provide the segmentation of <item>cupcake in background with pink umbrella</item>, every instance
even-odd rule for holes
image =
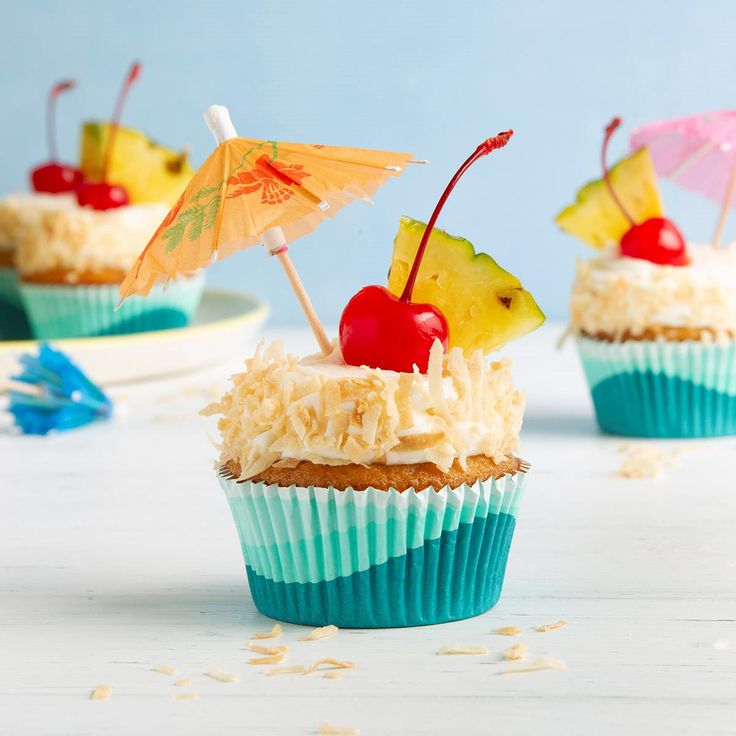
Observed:
[[[609,141],[622,122],[616,118],[606,127],[601,154],[603,177],[580,188],[575,202],[561,211],[554,220],[565,231],[598,250],[596,258],[578,260],[570,305],[570,330],[575,335],[601,431],[617,435],[668,438],[695,438],[736,434],[736,247],[723,247],[720,243],[726,218],[736,191],[736,132],[736,111],[651,124],[638,129],[632,137],[631,154],[609,169],[606,160]],[[709,197],[720,204],[720,212],[711,244],[689,244],[676,224],[665,216],[657,182],[657,173]]]

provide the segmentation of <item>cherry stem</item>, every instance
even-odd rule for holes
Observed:
[[[50,161],[56,162],[58,158],[58,153],[56,131],[56,101],[58,96],[64,92],[73,89],[77,84],[72,80],[64,80],[55,84],[50,90],[47,105],[47,114],[46,125],[47,141]]]
[[[614,189],[612,183],[609,170],[606,164],[608,144],[613,134],[618,128],[622,122],[621,118],[615,117],[608,125],[605,129],[605,134],[601,152],[601,162],[604,180],[610,195],[619,209],[633,227],[635,222],[624,206]]]
[[[446,187],[435,208],[426,227],[415,256],[413,264],[403,291],[400,300],[404,302],[410,301],[421,264],[429,239],[441,211],[450,194],[461,177],[475,161],[506,145],[513,134],[513,130],[508,130],[489,138],[479,145],[473,153],[467,158],[456,172]]]
[[[131,66],[127,76],[123,83],[118,96],[114,110],[110,126],[110,130],[103,163],[102,172],[102,181],[106,183],[109,166],[111,160],[114,143],[125,103],[130,89],[139,76],[141,69],[141,64],[135,61]]]

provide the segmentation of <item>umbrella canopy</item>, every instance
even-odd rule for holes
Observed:
[[[714,112],[702,113],[679,119],[650,123],[635,130],[631,138],[631,146],[633,150],[646,146],[650,150],[657,172],[686,188],[698,192],[721,205],[721,212],[713,243],[719,242],[728,209],[736,206],[736,110],[723,110]]]
[[[9,410],[23,433],[28,434],[44,435],[53,430],[62,431],[82,426],[112,416],[112,403],[102,390],[95,384],[63,353],[44,343],[40,345],[38,355],[23,354],[20,359],[23,370],[8,383],[9,399]]]
[[[281,227],[284,243],[290,243],[312,231],[326,218],[331,217],[353,200],[367,198],[390,178],[398,176],[412,158],[411,154],[297,143],[283,143],[231,137],[226,133],[219,136],[222,141],[201,167],[142,253],[121,286],[120,293],[123,298],[135,294],[146,295],[155,283],[207,266],[216,258],[221,259],[241,249],[265,242],[264,233]],[[223,125],[232,127],[228,117]]]

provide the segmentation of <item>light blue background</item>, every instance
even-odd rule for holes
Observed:
[[[583,181],[596,175],[601,129],[615,113],[623,116],[627,127],[612,149],[621,154],[631,128],[646,121],[735,105],[736,7],[733,0],[691,1],[493,1],[402,2],[398,0],[271,2],[48,1],[2,1],[0,60],[2,87],[0,193],[24,188],[29,166],[44,159],[43,108],[47,89],[54,80],[71,75],[81,85],[59,105],[61,150],[68,159],[76,155],[78,121],[109,116],[119,82],[133,58],[143,60],[143,73],[124,114],[124,123],[139,127],[170,146],[190,144],[195,162],[200,163],[213,146],[201,113],[212,102],[228,105],[238,130],[249,137],[330,143],[411,151],[432,165],[412,168],[377,194],[375,208],[355,203],[292,249],[293,257],[325,323],[336,323],[346,301],[361,285],[384,281],[399,216],[404,212],[425,221],[452,171],[484,137],[512,126],[517,134],[507,149],[476,165],[463,180],[440,218],[441,227],[466,237],[522,278],[550,317],[563,318],[576,255],[586,255],[585,247],[557,232],[551,218]],[[276,264],[254,249],[211,269],[211,282],[260,294],[273,302],[273,323],[301,323],[300,311]],[[691,240],[707,240],[716,221],[715,205],[664,183],[662,187],[669,210]],[[736,237],[735,216],[727,233]]]

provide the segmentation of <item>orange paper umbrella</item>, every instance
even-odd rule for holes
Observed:
[[[154,284],[204,267],[241,249],[263,243],[270,254],[278,257],[323,351],[328,352],[331,347],[289,256],[287,244],[312,231],[326,218],[331,217],[353,199],[368,199],[389,177],[398,176],[412,158],[411,154],[341,147],[253,140],[238,137],[225,107],[213,106],[206,111],[205,119],[219,145],[200,168],[139,257],[119,289],[122,299],[135,294],[146,295]]]

